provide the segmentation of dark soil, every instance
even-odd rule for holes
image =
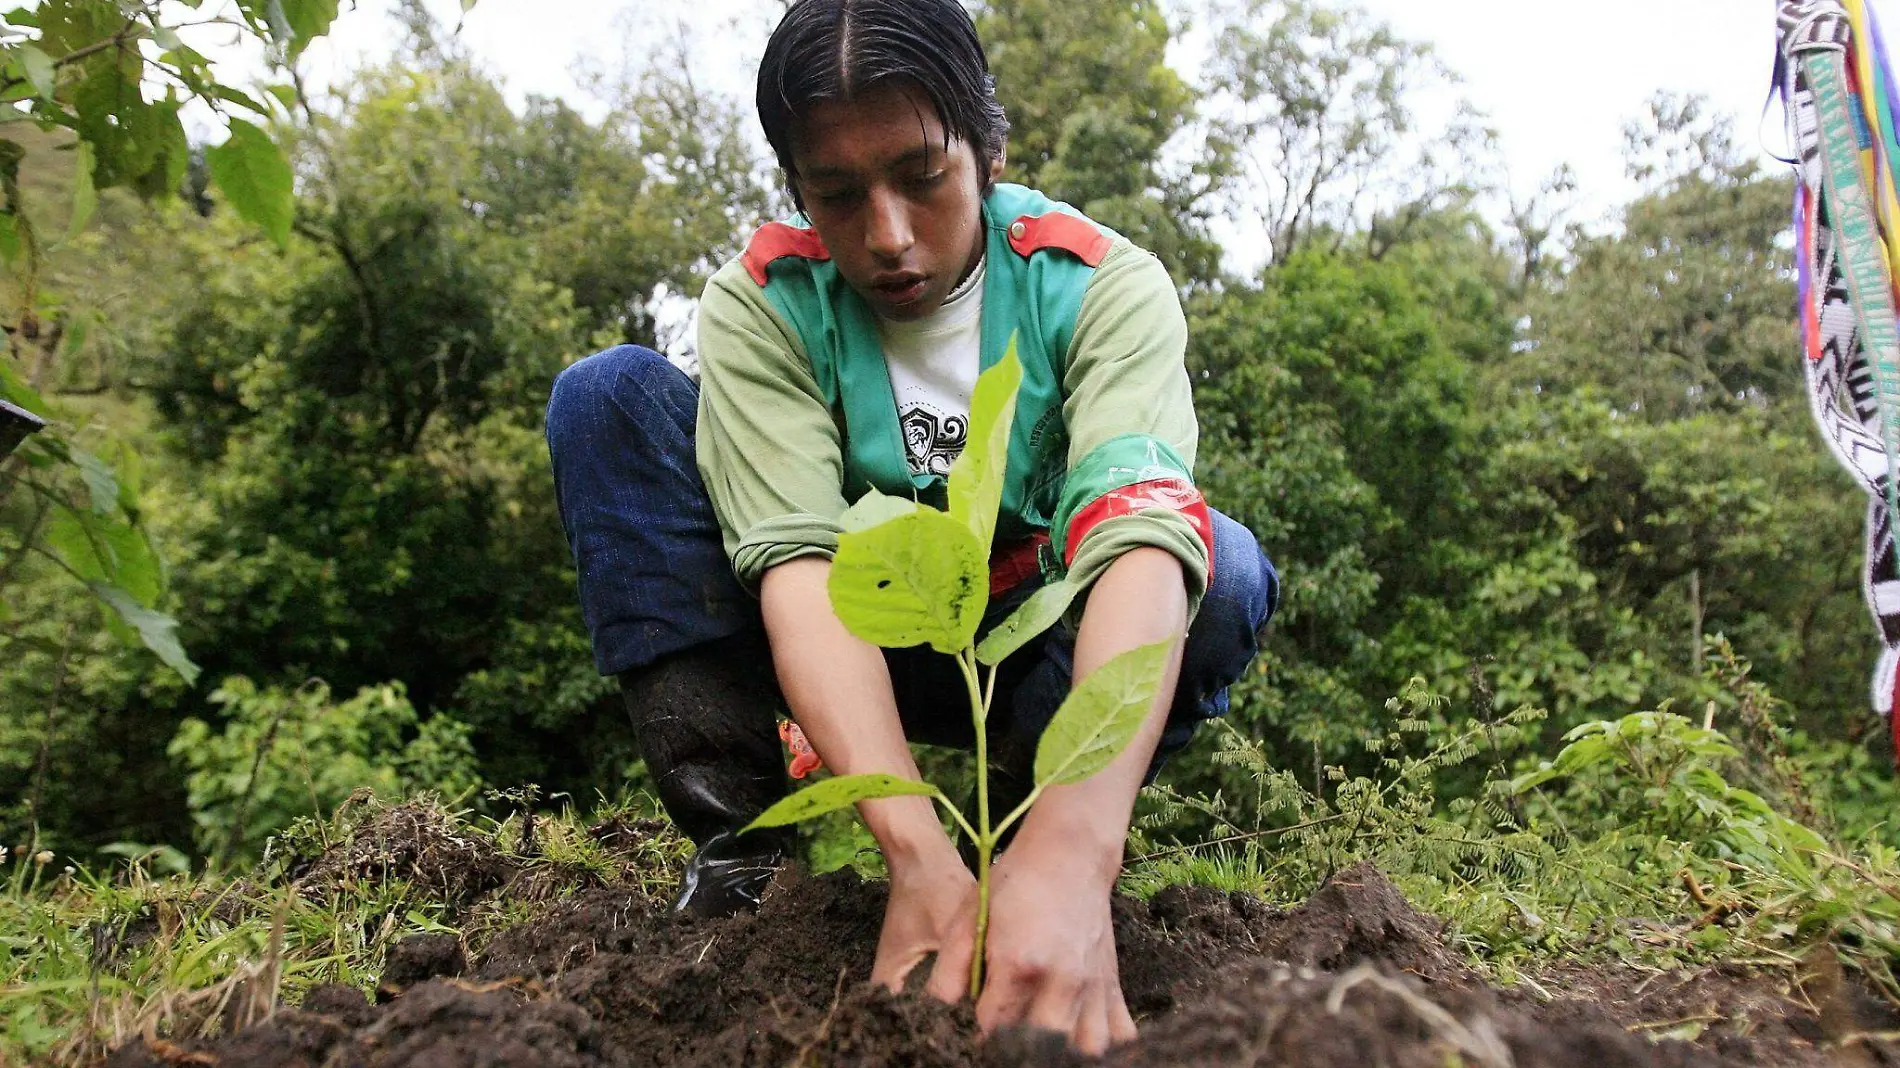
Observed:
[[[249,1030],[208,1042],[137,1044],[118,1050],[110,1064],[397,1068],[401,1066],[892,1065],[999,1068],[1086,1063],[1043,1034],[1013,1033],[978,1042],[970,1007],[887,993],[866,983],[882,912],[884,888],[847,874],[811,878],[788,872],[772,885],[758,914],[708,922],[671,917],[623,888],[593,889],[553,903],[535,920],[502,932],[471,963],[454,937],[427,935],[393,951],[374,1005],[353,989],[323,986]],[[1143,1034],[1104,1062],[1116,1066],[1388,1066],[1392,1068],[1619,1068],[1629,1066],[1900,1064],[1900,1049],[1868,1035],[1896,1022],[1835,968],[1653,972],[1579,966],[1542,974],[1507,992],[1488,987],[1442,943],[1440,924],[1414,910],[1384,875],[1364,866],[1343,872],[1297,910],[1279,911],[1247,896],[1175,887],[1146,902],[1118,899],[1114,913],[1125,995]],[[1672,1030],[1693,1040],[1657,1040]]]

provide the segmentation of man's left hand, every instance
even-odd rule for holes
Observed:
[[[1087,858],[1070,856],[1059,843],[1026,841],[1033,828],[1025,827],[1019,839],[993,866],[984,991],[977,1005],[977,1020],[985,1033],[1018,1022],[1059,1032],[1081,1053],[1098,1057],[1112,1045],[1135,1039],[1137,1032],[1120,987],[1110,904],[1114,876],[1104,879]]]

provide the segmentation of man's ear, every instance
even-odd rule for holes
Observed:
[[[989,162],[989,177],[992,184],[1001,180],[1006,166],[1006,149]]]

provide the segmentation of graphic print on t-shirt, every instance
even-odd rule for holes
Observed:
[[[966,443],[971,401],[979,368],[983,267],[980,263],[941,307],[922,319],[903,322],[880,320],[879,329],[909,469],[912,476],[946,478]]]
[[[945,413],[935,405],[924,402],[909,402],[900,411],[900,422],[905,442],[908,464],[912,473],[947,477],[953,464],[966,444],[968,425],[967,415]]]

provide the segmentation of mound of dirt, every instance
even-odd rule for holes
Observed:
[[[354,881],[406,880],[453,909],[502,884],[512,872],[512,865],[484,838],[459,832],[454,820],[440,805],[422,798],[376,809],[368,821],[354,829],[347,839],[329,848],[295,876],[306,894]]]
[[[1407,973],[1369,962],[1338,975],[1278,963],[1258,967],[1213,999],[1149,1025],[1138,1043],[1114,1053],[1107,1063],[1128,1068],[1185,1068],[1189,1066],[1317,1066],[1378,1065],[1393,1068],[1438,1068],[1455,1063],[1480,1068],[1662,1068],[1722,1065],[1722,1059],[1680,1042],[1656,1045],[1596,1020],[1540,1020],[1502,1008],[1486,990],[1429,988]]]
[[[1365,862],[1337,873],[1304,904],[1278,920],[1260,947],[1266,957],[1311,969],[1338,971],[1367,960],[1386,961],[1400,970],[1430,982],[1471,981],[1471,972],[1447,952],[1441,940],[1442,925],[1414,909],[1388,877]]]
[[[924,1066],[990,1068],[1087,1063],[1045,1035],[1017,1032],[979,1041],[971,1007],[888,993],[867,984],[886,888],[843,873],[814,878],[786,872],[773,882],[758,913],[710,922],[671,916],[619,889],[577,893],[495,938],[462,979],[454,940],[416,941],[393,954],[374,1006],[345,988],[317,988],[304,1003],[240,1034],[194,1044],[125,1047],[111,1061],[126,1068],[188,1063],[234,1068],[351,1065],[397,1068],[448,1065]],[[1437,1068],[1452,1062],[1489,1068],[1600,1068],[1742,1064],[1813,1065],[1837,1063],[1833,1052],[1789,1029],[1748,1048],[1648,1040],[1651,1031],[1589,1004],[1488,990],[1444,947],[1438,923],[1414,910],[1386,878],[1368,867],[1343,872],[1297,910],[1277,911],[1252,898],[1200,888],[1170,888],[1146,903],[1119,898],[1113,912],[1125,991],[1143,1034],[1103,1063],[1134,1068],[1193,1065]]]

